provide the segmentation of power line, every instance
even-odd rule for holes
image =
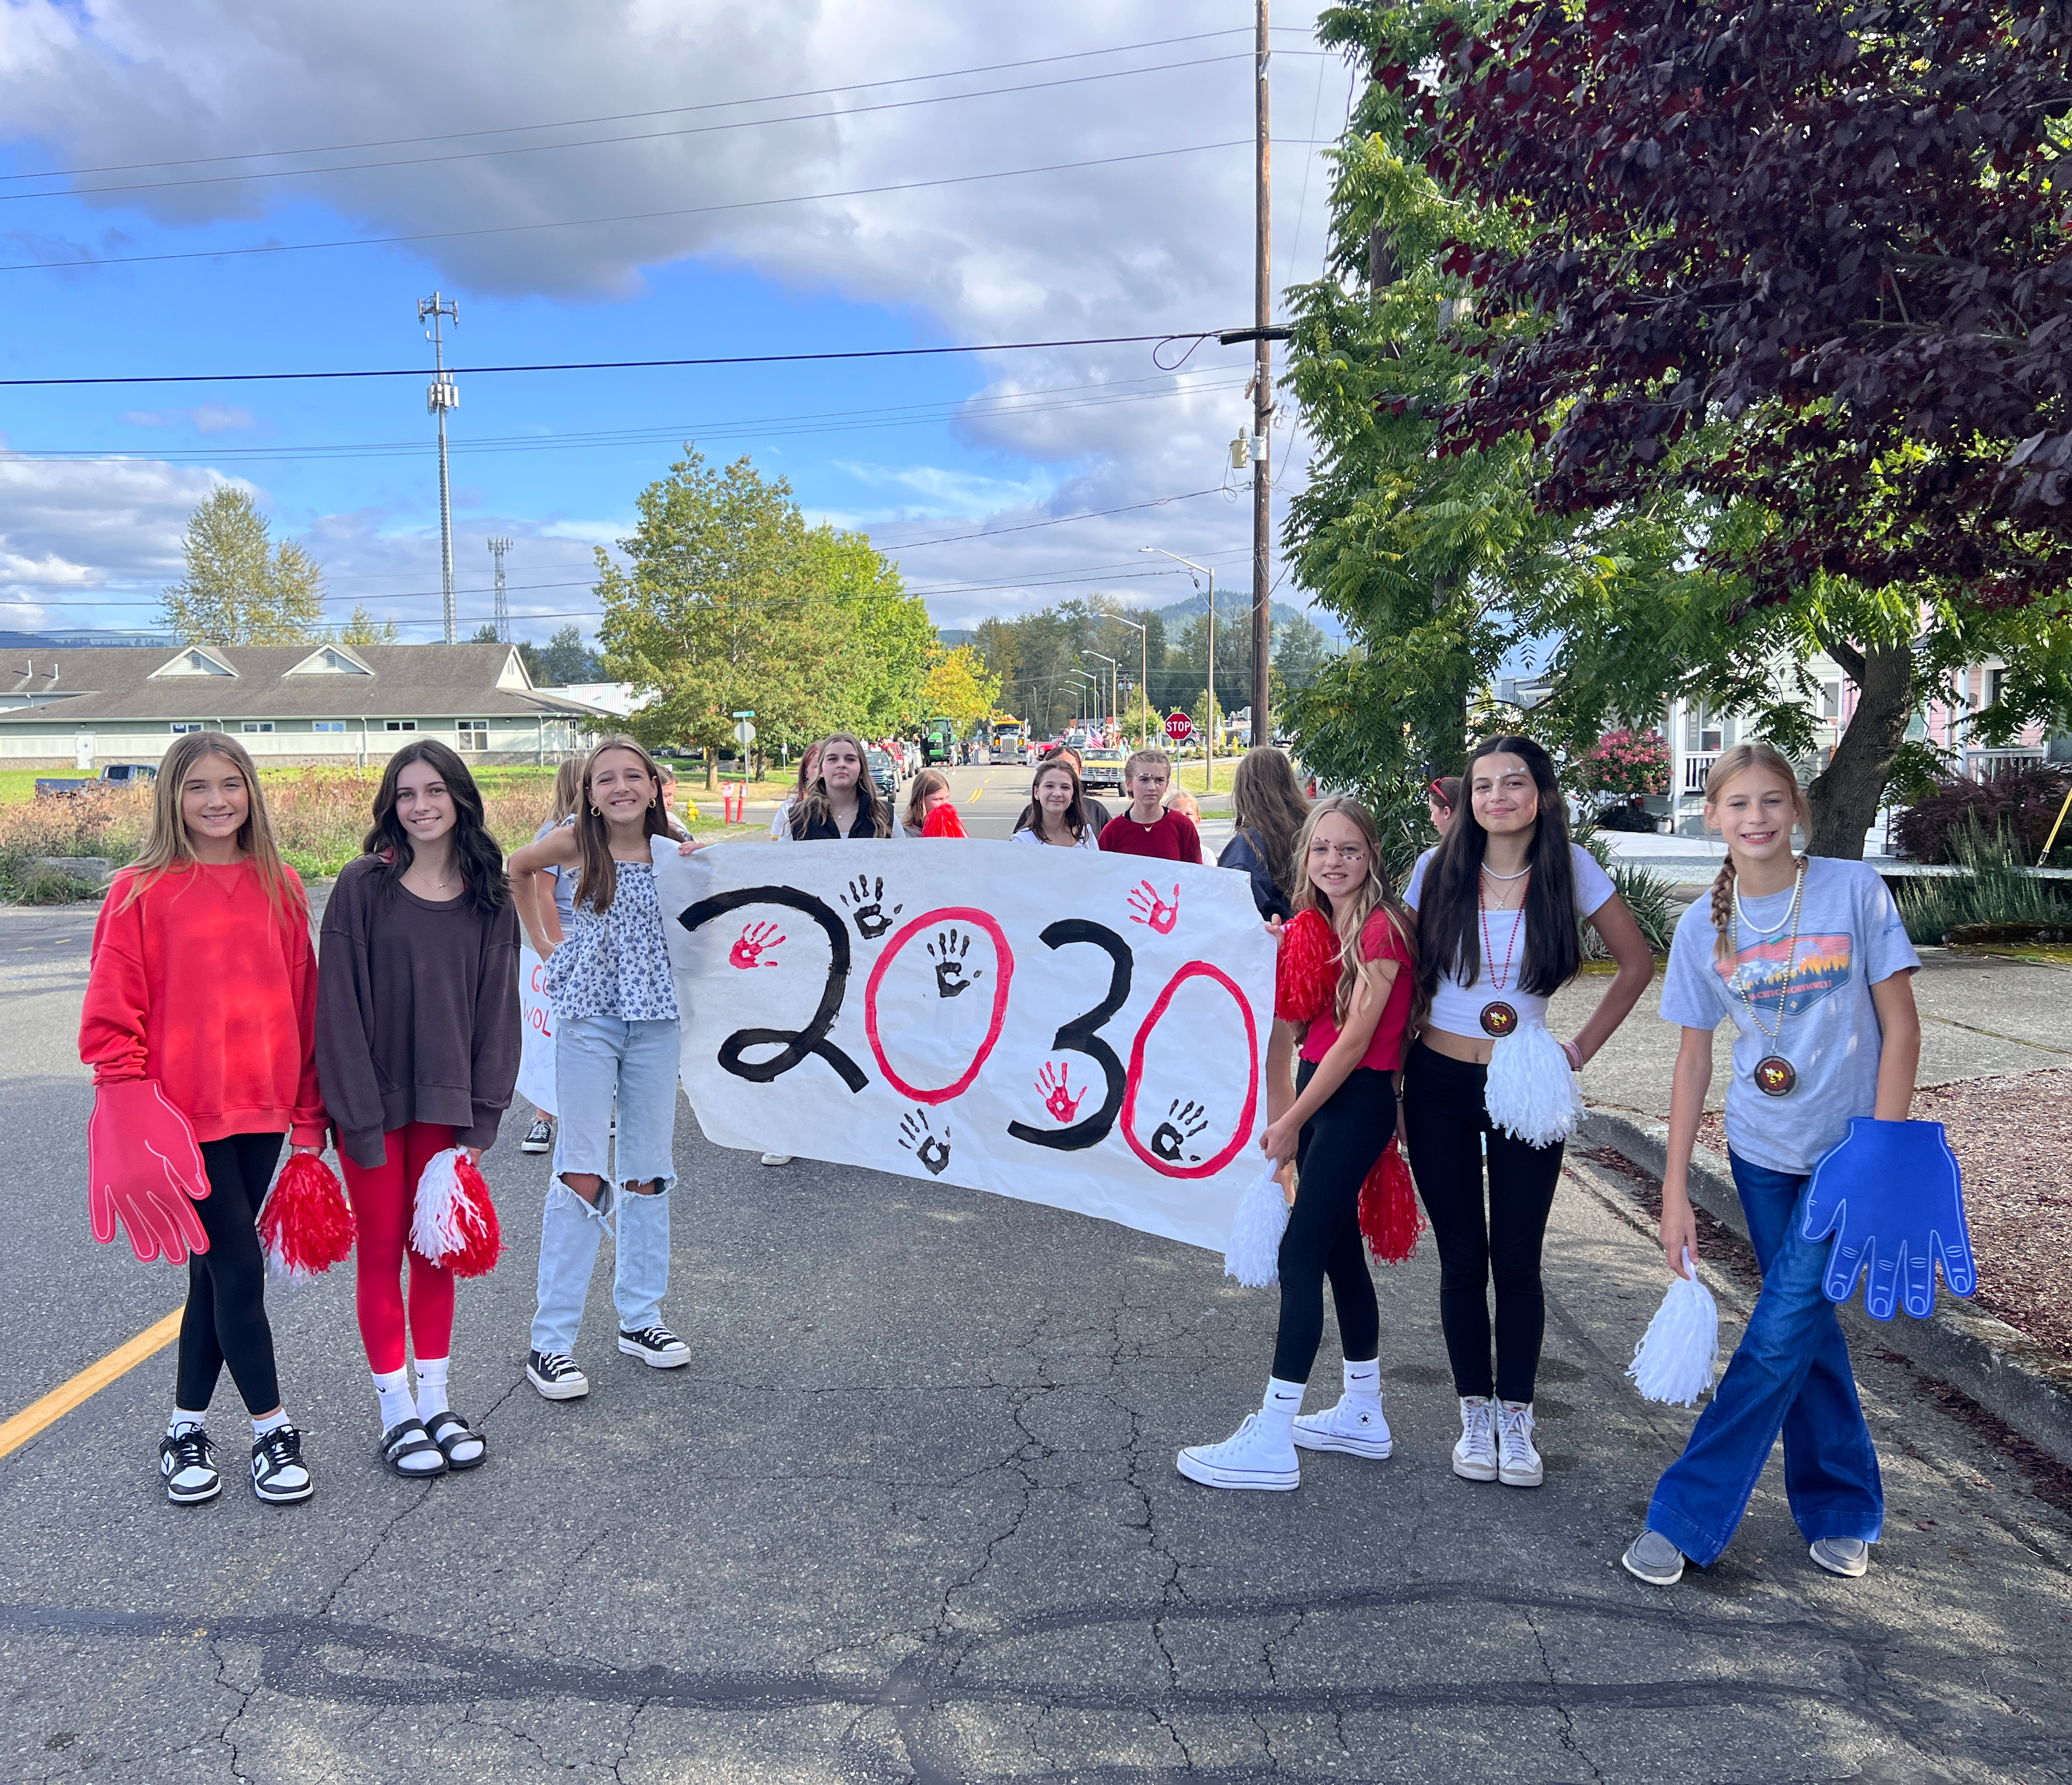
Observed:
[[[969,76],[1196,42],[1241,34],[1243,27],[926,74],[896,76],[814,89],[802,89],[752,97],[528,124],[273,150],[230,152],[223,154],[0,175],[0,185],[27,180],[80,177],[90,175],[215,164],[232,160],[278,158],[296,155],[351,152],[530,131],[584,127],[762,104],[776,104],[884,87]],[[1276,27],[1308,36],[1302,27]],[[1283,56],[1305,52],[1283,50]]]
[[[957,93],[889,101],[841,110],[797,113],[782,117],[744,119],[562,142],[523,144],[312,167],[199,175],[187,179],[80,187],[58,187],[39,191],[0,192],[0,204],[43,199],[183,189],[194,187],[312,176],[541,154],[584,147],[668,140],[799,122],[841,122],[878,113],[963,101],[1031,93],[1147,74],[1206,67],[1245,59],[1240,52]]]
[[[0,264],[0,273],[149,264],[402,245],[721,213],[783,205],[902,192],[1170,158],[1250,145],[1248,138],[1179,148],[1096,158],[1080,161],[832,191],[596,217],[290,244],[271,244],[138,255],[87,257],[74,260]]]

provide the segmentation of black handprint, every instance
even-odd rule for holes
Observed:
[[[950,927],[926,947],[927,954],[934,958],[939,997],[955,997],[983,977],[983,969],[975,970],[965,979],[966,960],[972,941],[971,933]]]
[[[947,1124],[939,1137],[932,1132],[924,1110],[915,1109],[902,1118],[899,1145],[915,1153],[919,1160],[931,1175],[939,1176],[950,1161],[950,1131]]]
[[[844,889],[840,895],[841,902],[850,908],[860,937],[865,941],[878,940],[891,927],[891,919],[903,910],[903,904],[895,904],[890,916],[884,914],[882,908],[885,886],[882,876],[873,884],[869,875],[859,874],[851,886]]]
[[[1206,1108],[1190,1100],[1184,1104],[1176,1099],[1169,1105],[1169,1119],[1160,1123],[1150,1138],[1150,1150],[1166,1162],[1178,1162],[1182,1146],[1207,1126],[1208,1117]],[[1187,1154],[1189,1163],[1199,1163],[1200,1154]]]

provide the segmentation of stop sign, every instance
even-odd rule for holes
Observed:
[[[1165,730],[1169,738],[1176,742],[1184,742],[1193,734],[1194,727],[1190,718],[1184,712],[1176,711],[1169,715],[1165,722]]]

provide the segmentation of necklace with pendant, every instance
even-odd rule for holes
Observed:
[[[1522,902],[1511,931],[1501,969],[1495,960],[1487,919],[1489,909],[1478,879],[1478,912],[1482,939],[1484,969],[1491,989],[1499,993],[1506,990],[1510,981],[1511,964],[1519,932],[1524,927]],[[1520,1020],[1513,1004],[1495,998],[1483,1006],[1478,1019],[1485,1033],[1495,1039],[1507,1037],[1515,1030]],[[1503,881],[1523,880],[1531,872],[1529,867],[1514,875],[1497,875],[1485,868],[1482,872],[1490,878]]]
[[[1801,915],[1806,867],[1802,862],[1796,875],[1788,922],[1790,933],[1783,960],[1783,978],[1780,984],[1774,1025],[1766,1029],[1756,1005],[1749,998],[1743,978],[1745,964],[1740,960],[1741,912],[1737,886],[1733,904],[1733,946],[1737,961],[1730,983],[1761,1037],[1770,1043],[1771,1051],[1758,1061],[1752,1075],[1758,1090],[1771,1097],[1787,1096],[1795,1088],[1798,1073],[1778,1045],[1789,997]],[[1774,938],[1777,930],[1757,934]]]

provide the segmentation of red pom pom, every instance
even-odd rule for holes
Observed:
[[[1358,1203],[1358,1224],[1375,1261],[1388,1264],[1404,1263],[1414,1256],[1424,1224],[1410,1172],[1393,1135],[1363,1184]]]
[[[314,1154],[292,1154],[267,1198],[257,1219],[258,1234],[270,1276],[278,1280],[305,1284],[345,1260],[352,1251],[356,1232],[349,1204],[335,1174]]]
[[[461,1192],[455,1206],[455,1215],[461,1237],[460,1248],[441,1260],[457,1277],[471,1277],[487,1273],[498,1263],[503,1248],[500,1223],[487,1187],[478,1168],[463,1155],[454,1167]]]
[[[1327,1015],[1332,1009],[1340,971],[1336,935],[1321,912],[1311,908],[1298,912],[1283,927],[1276,969],[1275,1014],[1277,1018],[1295,1023],[1309,1023]]]
[[[954,800],[948,800],[927,814],[923,826],[923,838],[964,838],[968,834],[962,825]]]

